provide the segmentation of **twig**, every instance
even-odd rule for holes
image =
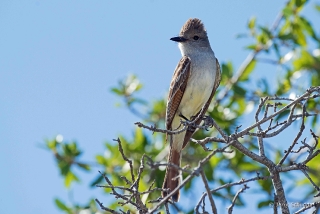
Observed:
[[[218,153],[224,152],[225,149],[232,145],[233,141],[232,141],[222,148],[218,149],[217,149],[213,151],[205,158],[201,161],[199,163],[197,168],[189,175],[185,178],[177,188],[173,190],[164,198],[151,210],[150,209],[149,213],[155,213],[158,208],[169,200],[175,193],[189,182],[193,177],[198,175],[200,170],[203,165],[209,161],[211,157]]]
[[[262,107],[268,99],[268,97],[264,98],[265,99],[261,98],[260,100],[260,103],[256,112],[255,117],[256,122],[260,121],[259,120],[258,116],[262,108]],[[262,136],[258,137],[259,153],[260,156],[265,156],[265,154],[263,142],[263,138],[261,137]],[[258,125],[258,130],[260,134],[262,131],[261,125]],[[267,114],[267,109],[269,108],[267,108],[264,115],[264,118],[266,118]]]
[[[313,207],[319,207],[320,203],[320,202],[315,202],[310,204],[309,204],[305,206],[301,209],[295,212],[294,214],[299,214]],[[314,212],[313,212],[314,214],[316,213]]]
[[[212,213],[217,214],[217,210],[214,200],[210,191],[210,190],[207,179],[203,170],[201,170],[200,173],[202,179],[205,186],[205,188],[207,192],[208,197],[211,205],[212,211]]]
[[[118,142],[119,148],[119,150],[121,154],[123,159],[129,163],[131,173],[132,181],[133,183],[135,179],[135,178],[133,170],[133,165],[132,161],[127,158],[124,153],[120,139],[119,138],[117,139],[112,139],[117,142]]]
[[[289,147],[287,151],[285,151],[285,154],[280,161],[279,160],[278,166],[282,165],[283,163],[291,152],[293,148],[297,143],[297,142],[301,136],[303,131],[304,131],[305,127],[304,122],[305,106],[306,102],[305,103],[303,106],[303,110],[302,115],[303,113],[300,129],[293,142],[290,147]]]
[[[311,183],[313,186],[318,192],[318,194],[313,197],[319,197],[320,195],[320,189],[313,181],[308,174],[305,169],[301,169],[301,170],[307,178]]]
[[[142,122],[135,122],[137,123],[133,123],[136,125],[141,128],[141,127],[152,131],[155,132],[165,133],[171,135],[178,134],[184,132],[186,129],[187,131],[187,126],[186,126],[179,130],[174,130],[174,131],[162,129],[157,128],[154,126],[150,126],[150,127],[141,123]]]
[[[228,212],[228,214],[232,214],[233,208],[238,197],[239,197],[240,193],[245,192],[243,191],[249,188],[245,183],[244,187],[239,190],[236,194],[232,201],[232,204],[227,208]]]
[[[268,176],[261,177],[259,173],[257,171],[257,177],[256,177],[249,179],[242,179],[239,181],[231,183],[229,183],[222,185],[219,187],[215,189],[210,190],[210,194],[211,194],[225,188],[228,188],[233,186],[240,185],[253,181],[260,180],[266,180],[271,178],[272,177]],[[199,211],[198,211],[202,201],[204,201],[204,198],[207,196],[208,192],[205,193],[204,192],[199,201],[195,207],[195,209],[194,209],[196,213],[199,213]]]
[[[219,142],[226,143],[226,141],[224,139],[215,137],[207,137],[201,140],[196,140],[192,138],[190,140],[195,143],[200,145],[205,151],[213,151],[207,147],[206,146],[207,143],[212,142]]]
[[[116,214],[121,214],[121,213],[111,209],[104,206],[103,207],[103,203],[102,203],[97,199],[94,200],[99,204],[100,208],[111,213]]]

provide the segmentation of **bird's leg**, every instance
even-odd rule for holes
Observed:
[[[187,118],[180,112],[178,116],[189,122],[190,120]]]
[[[182,119],[186,120],[188,127],[188,131],[190,131],[194,132],[195,130],[195,128],[193,126],[194,123],[193,122],[194,117],[193,115],[190,119],[186,118],[183,114],[182,116],[182,113],[179,113],[179,117],[184,118]]]

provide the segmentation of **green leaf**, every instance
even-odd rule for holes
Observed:
[[[237,39],[242,38],[247,38],[248,36],[248,34],[242,33],[238,34],[234,37]]]
[[[90,183],[90,187],[94,187],[98,184],[104,179],[103,176],[99,175]]]
[[[107,166],[107,162],[108,163],[105,157],[101,155],[96,155],[96,159],[99,164],[105,166]]]
[[[285,7],[282,11],[283,14],[286,18],[294,14],[293,13],[292,7],[291,9],[288,5],[287,7]]]
[[[258,49],[258,45],[256,44],[253,44],[246,46],[245,49],[253,50],[257,50]]]
[[[65,182],[64,182],[66,187],[68,188],[70,187],[72,182],[75,181],[79,181],[79,180],[75,174],[70,171],[69,171],[66,176],[65,178]]]
[[[304,47],[305,47],[307,43],[306,38],[302,30],[300,25],[296,23],[293,23],[292,27],[293,33],[295,36],[297,43],[298,44]]]
[[[300,25],[308,34],[314,38],[315,38],[315,33],[309,21],[307,20],[303,17],[297,17],[297,20]]]
[[[78,163],[77,164],[80,168],[85,170],[86,171],[90,171],[90,166],[88,164]]]
[[[314,62],[314,58],[308,51],[303,50],[301,53],[300,57],[296,59],[293,63],[294,69],[296,70],[307,69],[311,69],[313,66]]]
[[[279,34],[278,37],[279,39],[284,40],[290,40],[295,41],[295,38],[291,32],[290,33],[284,34]]]
[[[272,33],[271,32],[268,28],[260,26],[259,25],[259,29],[261,29],[264,35],[265,34],[267,37],[268,38],[270,39],[272,37]]]
[[[261,166],[258,165],[254,163],[250,162],[243,162],[241,165],[241,170],[245,171],[246,172],[254,172],[261,169]]]
[[[294,0],[295,2],[295,6],[299,8],[299,7],[303,6],[306,2],[306,0]]]
[[[245,81],[249,79],[249,75],[251,74],[254,69],[256,65],[256,60],[252,60],[247,66],[242,74],[239,79],[239,81]]]
[[[252,30],[253,29],[254,29],[256,22],[256,17],[252,17],[249,21],[248,24],[248,28]]]
[[[259,202],[257,207],[259,208],[266,207],[270,207],[270,205],[272,209],[273,207],[273,201],[269,200],[265,200],[267,201],[261,201]]]
[[[222,75],[227,77],[228,78],[232,77],[233,73],[233,66],[231,62],[230,61],[226,63],[222,63]]]
[[[57,198],[56,197],[55,202],[56,206],[61,210],[66,211],[66,212],[71,214],[72,213],[72,209],[68,208],[62,201]]]
[[[113,87],[115,88],[111,88],[111,91],[118,95],[123,95],[124,94],[123,91],[120,90],[120,89]]]
[[[239,86],[239,85],[235,85],[233,86],[234,92],[235,94],[241,96],[239,97],[244,97],[246,93],[246,90]]]
[[[56,140],[50,140],[52,141],[48,141],[46,142],[47,148],[48,148],[52,150],[55,150],[57,146],[57,144]]]

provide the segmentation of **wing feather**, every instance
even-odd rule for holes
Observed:
[[[171,131],[172,127],[172,122],[175,115],[179,106],[186,88],[189,76],[190,76],[190,69],[191,61],[189,57],[185,56],[179,61],[179,62],[174,72],[172,80],[170,86],[169,94],[167,103],[166,116],[166,129]]]

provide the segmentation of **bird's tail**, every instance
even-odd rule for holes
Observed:
[[[180,178],[179,175],[180,175],[179,171],[176,167],[172,166],[167,166],[166,171],[166,173],[163,185],[163,189],[171,189],[167,192],[163,192],[161,196],[165,197],[171,192],[178,187],[180,182]],[[171,147],[170,150],[168,158],[168,163],[173,164],[179,167],[180,167],[181,153],[181,152],[176,150]],[[180,195],[180,191],[179,190],[173,195],[172,196],[172,200],[176,202],[180,201],[179,200]]]

